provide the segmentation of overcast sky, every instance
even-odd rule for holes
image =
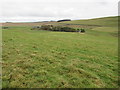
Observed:
[[[102,17],[113,16],[117,16],[118,14],[118,1],[120,0],[0,0],[1,4],[0,11],[1,11],[0,16],[0,22],[7,22],[11,21],[12,22],[35,21],[55,20],[64,19],[70,19],[74,20],[79,19],[86,19]]]

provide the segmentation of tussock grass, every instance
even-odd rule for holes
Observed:
[[[9,29],[5,30],[3,28],[3,59],[2,63],[3,71],[3,75],[2,77],[3,81],[2,83],[4,88],[12,87],[13,88],[113,88],[118,87],[118,53],[118,41],[117,36],[112,35],[111,33],[113,33],[118,30],[111,28],[103,28],[105,27],[99,28],[95,27],[94,29],[87,29],[85,34],[81,34],[73,32],[56,32],[44,31],[30,30],[31,27],[10,27]],[[111,29],[111,31],[107,30],[105,29]]]

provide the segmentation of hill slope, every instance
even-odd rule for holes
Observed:
[[[118,16],[113,16],[115,17],[110,17],[98,18],[94,19],[80,20],[76,20],[63,22],[63,23],[76,24],[89,25],[94,25],[105,26],[116,27],[118,24]]]
[[[0,29],[2,32],[2,69],[2,87],[5,88],[118,88],[118,46],[117,27],[115,26],[117,22],[117,17],[109,17],[111,18],[106,18],[86,20],[80,20],[68,22],[60,23],[54,22],[54,26],[60,24],[66,26],[77,28],[85,28],[86,32],[83,34],[76,32],[54,32],[42,30],[31,30],[31,26],[46,24],[53,24],[53,23],[6,23],[3,25],[9,25],[7,29]],[[72,22],[74,24],[68,24]]]

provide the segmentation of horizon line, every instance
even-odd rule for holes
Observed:
[[[1,23],[33,23],[46,22],[57,22],[59,20],[43,20],[39,21],[6,21],[0,22]],[[112,17],[116,17],[120,16],[120,15],[116,15],[118,16],[106,16],[93,18],[81,19],[74,19],[66,18],[69,19],[72,21],[77,20],[87,20],[94,19],[103,18]],[[65,20],[63,19],[58,19],[61,20]]]

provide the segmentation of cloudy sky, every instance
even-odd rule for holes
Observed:
[[[113,16],[117,16],[118,14],[118,1],[120,0],[0,0],[1,4],[0,11],[1,11],[0,16],[0,22],[10,22],[8,21],[15,22],[26,22],[33,21],[31,22],[38,21],[56,20],[63,19],[70,19],[74,20],[79,19],[86,19],[102,17]]]

